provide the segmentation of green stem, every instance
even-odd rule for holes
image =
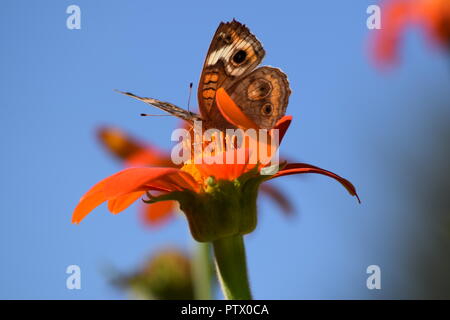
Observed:
[[[213,242],[215,257],[216,267],[223,293],[226,299],[230,300],[248,300],[252,299],[249,284],[247,272],[246,260],[244,243],[242,235],[239,235],[217,240]]]
[[[212,287],[213,275],[211,257],[211,248],[210,243],[201,243],[197,242],[194,256],[193,265],[193,269],[194,289],[195,299],[200,300],[208,300],[212,299]]]

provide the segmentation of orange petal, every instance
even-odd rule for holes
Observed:
[[[233,180],[255,167],[257,164],[249,164],[250,153],[249,149],[232,149],[226,151],[221,154],[223,156],[222,163],[214,163],[208,164],[208,161],[204,159],[204,161],[200,164],[196,165],[196,167],[200,172],[202,177],[207,177],[214,176],[218,180]],[[239,159],[238,155],[242,151],[244,155],[242,163],[239,163]],[[227,156],[233,160],[232,163],[227,163]]]
[[[336,180],[342,184],[348,191],[352,196],[356,196],[359,202],[361,202],[358,195],[357,196],[356,190],[352,183],[345,179],[329,171],[322,169],[318,167],[303,163],[295,163],[287,165],[281,170],[271,178],[276,178],[282,176],[295,174],[310,173],[316,173],[328,176]]]
[[[169,155],[163,155],[155,152],[151,147],[147,147],[147,149],[143,149],[140,151],[135,153],[126,159],[125,160],[125,165],[130,167],[133,166],[145,166],[143,165],[150,166],[169,166],[176,167],[172,161]]]
[[[129,168],[121,171],[101,181],[92,187],[81,199],[74,211],[72,218],[72,223],[78,223],[90,212],[103,202],[108,201],[112,201],[109,208],[115,213],[123,210],[132,203],[131,199],[138,199],[138,193],[142,194],[145,190],[155,190],[168,192],[177,191],[181,191],[187,189],[197,191],[199,187],[193,178],[187,173],[175,168],[160,168],[155,167],[151,168]]]
[[[143,204],[140,209],[143,220],[145,224],[150,225],[155,225],[160,224],[172,217],[177,205],[176,201],[161,201],[151,204],[152,205],[147,204]]]
[[[147,167],[142,167],[140,168],[129,168],[121,171],[105,181],[104,192],[108,199],[114,198],[128,193],[140,190],[148,190],[161,189],[168,192],[175,191],[181,191],[185,189],[196,190],[197,184],[193,178],[187,173],[175,168]]]
[[[98,206],[107,200],[106,196],[105,196],[103,191],[104,181],[102,181],[92,187],[80,200],[79,203],[75,209],[73,213],[72,219],[72,223],[78,223],[90,212]]]
[[[450,17],[450,2],[447,0],[424,0],[417,3],[412,9],[412,15],[425,29],[430,40],[435,44],[448,45],[450,42],[450,29],[449,25]]]
[[[223,88],[219,88],[216,93],[216,103],[220,112],[228,122],[234,125],[239,128],[246,129],[252,128],[257,130],[260,127],[256,124],[242,112],[242,111],[235,103]]]
[[[279,131],[279,144],[280,144],[292,121],[293,117],[289,115],[290,116],[284,116],[279,120],[278,121],[272,130],[274,129],[278,129]]]
[[[289,199],[277,188],[276,188],[269,184],[266,183],[261,185],[260,190],[268,196],[278,204],[285,214],[292,214],[293,210],[293,206]]]
[[[143,165],[160,166],[172,166],[173,164],[170,160],[170,156],[164,152],[153,146],[146,144],[116,128],[110,127],[103,127],[98,130],[98,136],[103,145],[115,156],[126,163],[127,166],[139,166]]]
[[[373,56],[377,64],[382,67],[388,66],[394,63],[397,59],[399,42],[405,28],[411,21],[411,7],[414,3],[414,1],[404,0],[399,1],[383,1],[381,5],[383,15],[382,20],[382,29],[374,32],[374,41]]]
[[[130,193],[116,198],[108,201],[108,208],[111,213],[116,214],[117,214],[129,207],[129,206],[139,198],[146,192],[142,191],[138,191],[136,192]]]

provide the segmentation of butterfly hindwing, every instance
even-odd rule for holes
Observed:
[[[228,93],[233,100],[251,120],[261,128],[269,129],[274,127],[278,120],[285,114],[288,103],[290,92],[289,83],[286,75],[279,69],[267,66],[263,66],[256,69],[252,72],[236,82],[232,87],[228,89]]]

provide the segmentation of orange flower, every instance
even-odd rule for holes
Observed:
[[[397,58],[397,53],[400,40],[407,27],[414,26],[422,27],[431,42],[443,47],[448,48],[450,44],[450,1],[446,0],[386,0],[381,4],[382,12],[381,20],[382,24],[382,29],[376,32],[375,38],[373,43],[374,47],[373,53],[376,62],[382,65],[392,64]]]
[[[98,130],[98,135],[100,140],[111,153],[124,162],[125,166],[129,167],[138,166],[169,167],[181,168],[171,161],[170,154],[126,134],[117,128],[109,127],[103,127]],[[163,202],[158,202],[150,206],[143,203],[139,209],[144,223],[151,225],[157,225],[166,221],[177,211],[177,205],[176,201],[165,201]],[[291,214],[293,211],[293,206],[287,197],[277,188],[268,183],[261,185],[261,191],[267,196],[277,203],[285,214]]]
[[[144,201],[151,204],[162,201],[175,200],[179,202],[181,209],[187,217],[192,235],[198,242],[213,241],[221,238],[249,233],[256,227],[256,200],[259,187],[263,182],[286,175],[309,173],[318,173],[334,178],[344,186],[351,195],[357,196],[354,186],[347,180],[333,173],[314,166],[302,163],[287,164],[283,168],[273,175],[261,175],[262,166],[248,163],[249,153],[247,150],[244,164],[230,164],[225,162],[221,164],[192,163],[186,164],[181,168],[165,167],[136,167],[123,170],[99,182],[83,196],[74,211],[72,219],[72,223],[79,223],[89,213],[103,202],[108,202],[109,211],[116,214],[122,211],[146,193],[149,199]],[[233,101],[224,93],[216,96],[218,105],[227,110],[232,110],[235,106]],[[285,116],[277,124],[274,129],[280,129],[280,138],[284,136],[293,117]],[[229,152],[236,152],[233,150],[222,153],[225,159]],[[156,191],[161,195],[155,196],[149,192]]]

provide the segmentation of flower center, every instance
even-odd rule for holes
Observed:
[[[186,172],[190,174],[195,180],[199,185],[203,186],[204,184],[205,178],[200,171],[197,166],[197,165],[189,163],[186,164],[185,163],[181,169],[181,170]]]

